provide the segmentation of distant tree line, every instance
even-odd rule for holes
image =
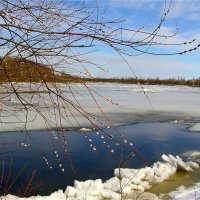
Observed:
[[[178,79],[172,78],[165,79],[153,78],[137,78],[139,79],[133,78],[100,78],[84,79],[85,81],[90,82],[106,82],[119,83],[134,84],[141,83],[139,84],[150,85],[178,85],[187,86],[200,87],[200,76],[199,78],[195,78],[193,79],[187,80],[184,78],[176,78]]]
[[[0,83],[5,82],[55,82],[59,83],[78,82],[98,82],[117,83],[136,84],[138,83],[146,85],[183,85],[187,86],[200,87],[200,77],[195,79],[186,80],[185,78],[177,78],[179,79],[171,78],[166,79],[152,78],[86,78],[75,76],[70,75],[64,72],[58,72],[51,68],[46,65],[25,59],[20,58],[16,57],[10,57],[6,57],[2,62],[0,57]]]

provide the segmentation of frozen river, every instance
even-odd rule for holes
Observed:
[[[143,168],[160,161],[163,154],[179,155],[186,160],[188,154],[200,151],[200,130],[199,126],[200,120],[199,100],[200,96],[200,88],[173,86],[144,86],[144,90],[138,85],[98,83],[99,84],[88,84],[88,89],[85,85],[73,84],[69,86],[59,85],[59,92],[56,87],[50,86],[53,94],[49,94],[42,87],[32,87],[33,92],[37,88],[37,92],[31,94],[26,92],[28,89],[26,84],[19,84],[20,97],[27,109],[23,108],[14,94],[8,95],[4,92],[1,93],[1,127],[0,131],[1,151],[1,157],[3,161],[0,165],[0,169],[5,171],[2,183],[2,188],[6,187],[9,193],[19,194],[25,191],[21,188],[26,188],[26,183],[34,173],[34,180],[26,195],[48,195],[59,189],[65,190],[68,185],[74,186],[74,180],[85,181],[89,179],[101,179],[105,181],[113,177],[114,169],[119,167],[120,162],[122,168]],[[189,187],[198,182],[200,177],[200,172],[198,168],[192,174],[180,171],[161,184],[157,184],[148,191],[166,199],[174,198],[178,193],[170,193],[178,187],[183,185]],[[55,95],[55,90],[57,95],[63,94],[62,98]],[[2,190],[2,195],[6,190]]]
[[[197,122],[200,115],[199,105],[200,93],[200,89],[198,88],[174,86],[157,86],[147,85],[143,86],[144,89],[137,85],[125,84],[113,84],[109,83],[87,84],[88,87],[80,84],[74,84],[68,85],[58,84],[58,86],[48,85],[50,92],[44,86],[35,84],[30,87],[26,84],[20,83],[18,89],[19,95],[9,94],[0,92],[0,107],[1,111],[0,116],[1,123],[0,127],[0,131],[26,130],[42,129],[59,127],[61,126],[66,128],[73,127],[91,127],[95,128],[94,124],[101,126],[121,125],[133,122],[139,120],[148,120],[153,121],[157,118],[163,120],[165,119],[178,121],[183,120],[181,121],[197,118]],[[35,93],[28,94],[27,91],[34,91]],[[194,128],[198,130],[198,125]],[[2,87],[0,91],[4,91]],[[21,106],[22,102],[25,106]],[[8,86],[6,88],[8,91]]]

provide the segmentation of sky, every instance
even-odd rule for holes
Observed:
[[[96,17],[96,12],[98,13],[98,21],[112,21],[117,19],[123,22],[111,25],[117,28],[122,27],[137,30],[143,27],[141,30],[145,32],[150,32],[158,26],[165,7],[169,8],[169,12],[160,29],[158,34],[163,35],[174,36],[169,38],[158,37],[153,40],[156,42],[168,44],[166,45],[152,46],[148,48],[148,52],[152,52],[156,54],[171,54],[180,52],[191,49],[200,44],[200,0],[64,0],[63,2],[75,5],[79,2],[85,2],[86,9],[90,11],[98,7],[98,12],[97,9],[93,17]],[[128,78],[132,77],[157,78],[163,79],[168,78],[183,78],[187,79],[198,78],[200,77],[200,48],[194,51],[181,55],[175,55],[171,56],[167,55],[160,55],[138,54],[138,52],[133,52],[133,56],[124,56],[123,58],[115,51],[111,47],[101,44],[92,49],[90,47],[89,51],[95,51],[84,55],[83,59],[93,62],[100,66],[99,68],[91,64],[77,63],[81,66],[72,65],[70,62],[64,63],[65,71],[68,73],[79,75],[89,74],[88,70],[92,77],[118,77]],[[133,33],[125,31],[124,34],[124,39],[128,41],[131,37],[134,42],[144,38],[144,34],[138,33],[133,36]],[[195,39],[193,43],[185,45],[169,45],[172,44],[180,44],[191,41]],[[8,50],[3,48],[4,50],[0,49],[0,54]],[[62,66],[58,66],[62,70]],[[87,70],[84,69],[85,66]]]
[[[121,19],[125,20],[120,26],[135,29],[137,29],[143,26],[145,31],[151,31],[159,22],[165,5],[169,6],[171,2],[170,10],[164,23],[163,24],[159,33],[167,35],[173,35],[176,31],[176,27],[178,27],[177,35],[169,39],[158,39],[157,42],[164,42],[168,44],[173,43],[183,43],[195,39],[196,41],[189,45],[175,46],[160,46],[148,49],[156,53],[171,53],[183,51],[193,48],[200,43],[200,0],[142,0],[97,0],[100,12],[103,19],[108,21],[112,19]],[[168,56],[161,55],[157,56],[145,54],[138,56],[137,53],[133,56],[126,56],[125,58],[129,65],[114,51],[108,47],[96,48],[96,52],[88,56],[88,58],[97,63],[102,65],[103,70],[99,70],[93,66],[89,67],[92,76],[105,77],[134,77],[133,71],[137,77],[154,78],[158,77],[162,79],[169,78],[182,78],[191,79],[200,77],[200,48],[195,51],[182,55]],[[140,39],[142,35],[136,35],[135,40]]]

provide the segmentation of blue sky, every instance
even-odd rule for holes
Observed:
[[[170,11],[160,31],[161,34],[173,35],[176,31],[176,22],[178,26],[178,32],[176,36],[170,39],[161,39],[158,41],[169,43],[181,43],[195,39],[197,40],[192,45],[184,46],[168,46],[152,48],[148,51],[154,51],[155,53],[168,52],[168,53],[179,52],[191,48],[200,43],[200,0],[172,0]],[[146,55],[126,57],[126,59],[138,77],[145,77],[174,78],[183,77],[189,79],[195,77],[195,78],[200,77],[200,49],[193,52],[182,55],[170,56],[158,56]],[[120,26],[136,29],[144,26],[143,30],[150,31],[158,24],[164,8],[165,0],[97,0],[101,16],[105,20],[118,19],[118,18],[126,20]],[[131,71],[125,62],[119,56],[119,55],[110,48],[105,48],[96,48],[96,52],[88,56],[88,58],[100,64],[102,64],[105,71],[98,70],[93,67],[89,68],[93,76],[114,77],[133,77]],[[169,5],[171,1],[167,0],[165,4]],[[141,37],[139,34],[136,39]]]
[[[160,53],[172,53],[184,51],[194,47],[200,44],[200,0],[64,0],[64,2],[68,4],[81,6],[77,3],[85,2],[88,10],[90,11],[98,6],[98,16],[100,21],[111,21],[117,19],[124,20],[122,23],[113,25],[116,27],[123,27],[136,30],[143,27],[142,31],[150,32],[159,24],[165,6],[171,5],[170,10],[159,32],[160,35],[173,35],[179,27],[176,36],[168,39],[164,38],[156,38],[155,41],[168,44],[184,43],[196,39],[196,41],[189,45],[175,46],[164,46],[150,47],[149,52]],[[87,73],[86,69],[90,72],[93,77],[134,77],[133,71],[139,77],[179,78],[179,77],[188,79],[200,77],[200,48],[195,51],[186,54],[173,56],[156,56],[145,54],[138,56],[138,52],[134,52],[134,56],[125,56],[126,61],[129,63],[129,67],[127,64],[112,48],[101,45],[89,50],[94,52],[90,54],[84,55],[83,60],[87,60],[96,63],[102,67],[99,68],[89,63],[79,62],[77,65],[68,61],[57,67],[61,70],[64,70],[68,73],[83,75]],[[141,34],[136,34],[133,38],[134,42],[140,40],[145,36]],[[75,54],[79,57],[80,48],[72,52],[72,58]],[[125,31],[125,39],[129,39],[133,35]],[[0,53],[6,51],[8,50],[0,49]],[[61,68],[64,66],[65,69]],[[83,39],[84,44],[85,39]],[[86,50],[82,52],[85,53]]]

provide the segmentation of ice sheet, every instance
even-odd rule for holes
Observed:
[[[145,85],[143,91],[139,85],[129,84],[96,83],[94,84],[88,84],[90,89],[80,84],[72,84],[70,85],[58,84],[57,87],[49,86],[55,93],[57,88],[60,88],[58,93],[65,99],[60,101],[59,105],[55,95],[51,94],[50,96],[43,86],[31,84],[31,90],[33,91],[37,90],[38,93],[32,94],[27,94],[19,93],[23,98],[27,109],[21,106],[19,101],[15,95],[7,96],[3,93],[0,94],[0,107],[1,111],[0,118],[0,131],[22,130],[25,128],[29,130],[36,129],[45,129],[48,125],[48,128],[64,126],[62,127],[91,127],[93,122],[94,123],[101,126],[105,125],[106,126],[110,125],[104,115],[104,114],[108,114],[110,119],[115,126],[121,120],[117,117],[117,113],[135,113],[133,114],[141,113],[145,114],[150,112],[159,113],[166,113],[175,115],[179,118],[184,118],[185,116],[194,117],[200,117],[200,109],[196,109],[199,107],[200,92],[199,88],[175,86],[169,86]],[[30,90],[29,84],[23,83],[18,83],[19,92]],[[199,130],[200,127],[198,123],[190,130]],[[148,100],[149,99],[154,108],[152,108]],[[122,123],[126,123],[126,119],[125,117]],[[109,113],[115,113],[115,115],[109,115]],[[149,98],[145,97],[145,93]],[[27,119],[27,113],[28,115],[28,122]],[[73,96],[71,93],[73,90]]]

